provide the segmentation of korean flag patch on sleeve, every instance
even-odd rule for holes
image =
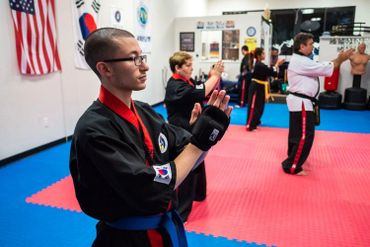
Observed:
[[[160,166],[152,166],[156,174],[154,180],[156,182],[157,182],[169,185],[168,184],[171,182],[172,177],[172,173],[170,164],[168,162],[167,164]]]

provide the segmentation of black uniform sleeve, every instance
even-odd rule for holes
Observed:
[[[174,160],[183,150],[186,144],[190,143],[191,133],[186,130],[183,128],[174,125],[168,124],[167,126],[169,135],[172,141],[173,145],[171,149],[170,150],[170,154],[169,158],[170,160]]]
[[[253,78],[261,80],[268,80],[268,77],[271,76],[275,77],[277,76],[277,72],[273,67],[269,67],[263,63],[259,62],[260,63],[256,63],[253,74]]]
[[[265,64],[266,73],[268,73],[268,75],[273,77],[277,77],[278,74],[277,71],[273,66],[269,67],[266,65]]]
[[[146,103],[136,101],[136,103],[140,105],[140,109],[147,111],[147,114],[143,114],[142,118],[146,123],[148,125],[154,125],[153,121],[163,122],[163,132],[165,132],[168,139],[169,160],[174,160],[184,148],[184,146],[190,142],[191,133],[183,128],[172,124],[166,123],[165,122],[162,115],[154,111],[152,107]],[[144,118],[148,115],[152,117],[150,119]],[[155,140],[157,139],[154,135],[151,139]],[[159,149],[157,152],[158,153],[162,152]]]

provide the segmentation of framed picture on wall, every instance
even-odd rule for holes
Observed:
[[[180,51],[190,52],[194,52],[194,46],[195,32],[180,32]]]

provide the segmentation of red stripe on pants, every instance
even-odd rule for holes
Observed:
[[[254,109],[255,105],[255,101],[257,92],[254,92],[252,99],[250,111],[252,112],[250,112],[248,121],[247,126],[249,126],[253,117]]]
[[[292,175],[293,174],[294,174],[295,169],[299,160],[301,156],[305,140],[306,136],[306,113],[304,104],[302,101],[302,133],[301,138],[299,142],[299,144],[296,155],[295,155],[293,164],[290,171]]]

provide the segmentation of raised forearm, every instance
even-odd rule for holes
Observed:
[[[182,152],[178,155],[174,161],[176,165],[176,175],[177,173],[175,188],[176,188],[180,185],[190,172],[193,168],[197,161],[201,156],[203,153],[203,151],[192,144],[188,144]]]

